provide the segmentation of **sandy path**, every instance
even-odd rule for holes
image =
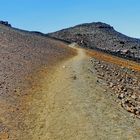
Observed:
[[[40,87],[33,90],[34,94],[30,103],[30,106],[28,114],[26,114],[25,121],[26,127],[20,136],[21,140],[78,140],[136,140],[140,138],[140,120],[134,119],[130,116],[130,114],[121,108],[118,104],[113,101],[114,97],[108,93],[104,92],[104,90],[97,82],[96,76],[87,69],[91,67],[89,61],[90,58],[86,55],[83,49],[77,48],[78,55],[66,61],[59,65],[53,74],[48,79],[48,75],[44,76],[44,78],[39,81]]]

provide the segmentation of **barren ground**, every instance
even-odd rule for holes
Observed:
[[[21,113],[21,108],[20,104],[22,104],[22,103],[21,99],[27,96],[29,92],[25,90],[28,89],[32,86],[33,82],[32,84],[29,79],[29,75],[35,73],[43,67],[47,67],[47,68],[54,65],[55,63],[59,63],[64,59],[71,57],[75,55],[75,51],[69,48],[62,42],[51,39],[37,35],[32,34],[28,32],[24,32],[20,30],[16,30],[0,24],[0,140],[7,140],[8,138],[14,140],[18,133],[17,131],[20,130],[22,121],[21,119],[24,113],[25,112]]]
[[[90,57],[86,55],[85,50],[78,48],[78,55],[65,61],[64,61],[55,67],[49,73],[47,68],[40,70],[36,75],[32,77],[32,88],[27,90],[30,94],[24,100],[24,108],[22,103],[24,115],[23,114],[24,121],[21,122],[19,134],[17,139],[24,140],[30,139],[31,140],[91,140],[95,139],[100,140],[100,139],[107,140],[131,140],[133,139],[138,140],[140,136],[140,121],[134,118],[119,105],[114,101],[115,97],[111,95],[110,91],[105,91],[103,87],[97,82],[97,76],[89,70],[91,66],[89,61]]]
[[[89,52],[85,50],[77,48],[77,54],[74,49],[70,48],[62,42],[40,36],[17,30],[1,25],[0,26],[0,140],[76,140],[91,140],[96,139],[117,140],[139,139],[140,135],[140,119],[134,118],[117,103],[115,102],[116,98],[115,95],[111,96],[113,91],[108,88],[108,90],[105,89],[99,81],[97,74],[94,71],[93,66],[89,60],[91,56],[97,59],[106,61],[122,67],[127,67],[134,70],[139,71],[140,67],[137,63],[133,63],[128,61],[107,55],[94,51]]]

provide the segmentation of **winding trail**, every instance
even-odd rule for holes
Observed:
[[[90,57],[86,55],[85,50],[77,48],[78,55],[74,57],[61,63],[49,77],[49,80],[47,73],[45,77],[39,81],[40,87],[35,89],[30,106],[29,111],[25,118],[25,123],[28,124],[28,129],[24,130],[20,136],[20,140],[28,140],[26,139],[35,140],[140,140],[140,120],[132,118],[129,113],[122,109],[117,103],[113,101],[114,97],[110,95],[109,91],[105,92],[104,90],[97,81],[96,75],[88,70],[91,66],[92,67],[89,61]]]

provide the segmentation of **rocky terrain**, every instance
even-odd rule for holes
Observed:
[[[89,69],[93,70],[93,65],[90,60],[90,56],[88,56],[85,49],[79,48],[76,45],[77,55],[67,60],[62,62],[54,68],[53,73],[46,73],[47,68],[43,70],[43,73],[36,73],[37,76],[33,76],[34,81],[36,84],[31,88],[30,93],[31,96],[26,96],[28,97],[26,110],[23,115],[24,120],[20,122],[20,134],[17,140],[77,140],[94,140],[92,139],[99,140],[101,139],[106,140],[121,140],[130,139],[139,140],[140,134],[140,119],[135,119],[116,102],[114,100],[117,98],[111,94],[113,91],[106,90],[102,85],[101,81],[97,82],[99,79],[96,73],[92,73]],[[74,44],[70,45],[74,47]]]
[[[107,24],[99,22],[92,22],[94,23],[89,23],[78,25],[74,27],[62,30],[52,33],[48,34],[49,36],[66,41],[71,42],[77,42],[80,46],[88,48],[90,48],[102,51],[109,53],[129,59],[133,59],[134,60],[139,61],[140,57],[140,39],[137,39],[129,37],[118,32],[111,26]]]
[[[10,139],[12,139],[10,133],[15,132],[15,128],[21,129],[18,127],[20,122],[18,121],[20,113],[15,113],[20,110],[19,109],[20,98],[28,94],[23,90],[28,88],[32,85],[31,84],[27,79],[29,75],[37,71],[43,67],[48,67],[48,68],[52,66],[57,62],[59,62],[65,58],[65,59],[70,57],[74,55],[75,53],[72,49],[68,48],[64,43],[45,37],[38,35],[25,31],[19,30],[12,28],[10,24],[7,22],[0,21],[0,26],[0,140],[2,139],[7,140],[10,134]],[[17,119],[17,122],[14,122],[15,118]],[[14,137],[14,133],[12,136]]]
[[[93,64],[93,70],[95,70],[99,80],[96,81],[102,84],[101,85],[107,86],[106,87],[105,93],[108,89],[111,89],[113,95],[114,93],[119,100],[116,100],[124,109],[131,113],[138,118],[140,118],[140,73],[139,71],[135,71],[131,69],[129,69],[123,66],[119,66],[108,62],[95,59],[91,59],[91,63]]]
[[[133,119],[128,112],[132,113],[133,118],[140,118],[140,66],[137,62],[130,61],[109,55],[108,53],[127,58],[139,61],[139,54],[140,40],[128,37],[115,31],[114,28],[109,25],[102,23],[98,23],[84,24],[50,34],[45,34],[35,31],[31,32],[13,28],[8,22],[0,21],[0,140],[17,140],[21,139],[25,140],[30,139],[65,139],[69,139],[73,138],[84,139],[102,138],[111,139],[117,135],[119,139],[129,138],[139,139],[140,132],[139,129],[140,124],[138,119]],[[80,46],[95,49],[93,50],[80,48]],[[114,103],[114,95],[117,103]],[[102,51],[108,52],[104,54]],[[78,121],[78,125],[74,123]],[[72,44],[66,44],[72,42]]]

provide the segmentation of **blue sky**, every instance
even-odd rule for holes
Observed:
[[[104,22],[110,24],[115,27],[115,29],[127,35],[140,38],[140,0],[0,0],[0,20],[7,20],[15,27],[28,30],[35,30],[40,31],[46,33],[59,30],[60,29],[83,23],[98,21]]]

